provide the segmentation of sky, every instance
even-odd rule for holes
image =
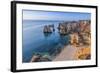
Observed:
[[[78,20],[86,20],[91,19],[91,13],[84,13],[80,12],[82,13],[76,12],[60,12],[46,11],[42,11],[28,10],[23,10],[23,20],[54,20],[57,21],[55,20],[60,21],[64,20],[62,21],[68,20],[66,21],[75,20],[73,21]]]

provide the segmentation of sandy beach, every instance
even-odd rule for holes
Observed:
[[[90,54],[90,49],[88,49],[88,48],[90,48],[89,46],[74,47],[76,46],[68,45],[68,46],[64,47],[64,49],[62,51],[53,61],[64,61],[64,60],[78,60],[78,57],[80,54],[85,54],[86,53],[88,54],[89,53]],[[85,49],[82,49],[82,48],[85,48]],[[87,48],[87,49],[86,49]]]
[[[70,45],[69,45],[65,47],[64,48],[60,54],[54,59],[54,61],[65,60],[71,60],[75,59],[74,56],[75,53],[77,49],[74,47]]]

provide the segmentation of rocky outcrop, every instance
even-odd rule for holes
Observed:
[[[67,33],[67,29],[65,24],[61,24],[61,22],[58,27],[59,33],[63,35],[66,35]]]
[[[79,42],[79,37],[77,33],[72,33],[74,34],[70,34],[70,44],[75,45],[73,46],[77,46]]]
[[[75,56],[77,60],[86,60],[91,59],[91,48],[89,47],[85,47],[83,48],[81,47],[76,51]]]
[[[58,29],[60,34],[65,34],[73,32],[90,32],[90,22],[91,24],[90,20],[81,20],[77,21],[69,21],[61,23],[59,23]]]
[[[58,29],[60,34],[65,35],[69,33],[71,33],[77,31],[77,29],[76,29],[78,26],[78,22],[74,21],[69,21],[71,22],[64,22],[59,24]]]
[[[34,53],[33,57],[32,57],[30,62],[42,62],[47,61],[51,61],[51,60],[48,55],[35,55]]]
[[[54,25],[45,25],[43,31],[45,33],[52,33],[54,30],[55,32]]]
[[[47,26],[44,26],[43,32],[46,33],[52,33],[52,31],[50,27],[46,25]]]
[[[89,45],[90,44],[91,34],[91,26],[90,28],[91,21],[89,20],[82,20],[78,21],[71,21],[67,22],[59,23],[58,29],[60,34],[63,35],[70,34],[70,40],[71,38],[70,43],[75,45],[75,43],[78,44],[78,43],[81,44],[79,43],[84,44],[88,44]]]
[[[91,43],[91,24],[90,20],[83,20],[82,22],[82,19],[79,23],[79,28],[80,30],[78,34],[80,38],[80,42],[82,42],[84,44],[90,45]]]

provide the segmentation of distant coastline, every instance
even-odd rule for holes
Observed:
[[[77,21],[87,20],[91,20],[92,19],[88,19],[76,20],[31,20],[25,19],[21,21],[48,21],[46,22],[50,21],[59,22],[66,22]]]

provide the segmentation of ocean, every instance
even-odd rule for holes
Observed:
[[[35,54],[48,55],[52,60],[57,56],[55,55],[57,50],[60,49],[62,50],[64,46],[68,44],[69,43],[69,39],[70,39],[68,35],[64,36],[59,34],[58,31],[57,26],[58,28],[59,23],[64,22],[62,21],[48,21],[44,20],[46,21],[42,20],[23,20],[23,27],[22,32],[23,32],[22,36],[23,34],[22,39],[23,39],[22,42],[22,61],[25,62],[30,62],[31,59],[34,53]],[[44,34],[43,29],[44,26],[47,25],[52,25],[50,24],[54,24],[55,31],[50,34],[51,33],[47,34]]]

